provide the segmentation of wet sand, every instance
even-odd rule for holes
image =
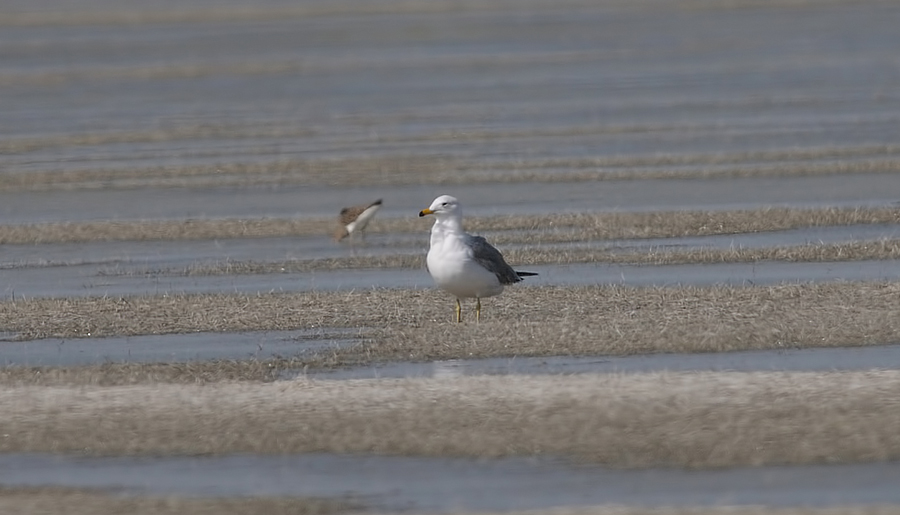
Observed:
[[[15,0],[0,17],[0,78],[6,106],[0,132],[0,225],[51,222],[335,217],[340,207],[383,197],[382,217],[412,217],[440,193],[456,194],[470,215],[707,210],[720,212],[768,206],[865,207],[900,205],[900,94],[896,63],[900,9],[895,3],[874,1],[723,3],[694,0],[603,3],[532,0],[523,3],[350,1],[293,3],[265,0],[249,5],[230,0],[152,1],[133,6],[105,0],[60,3]],[[896,504],[897,462],[695,470],[668,469],[618,470],[560,464],[534,448],[528,458],[478,461],[368,455],[309,454],[82,458],[40,454],[0,453],[0,484],[123,487],[127,494],[360,496],[370,508],[435,512],[536,509],[609,503],[655,506]],[[0,293],[5,299],[161,296],[186,293],[355,292],[398,287],[417,295],[433,286],[425,270],[374,269],[206,276],[178,272],[230,260],[273,262],[347,256],[353,250],[330,243],[325,235],[253,239],[0,245]],[[661,371],[733,374],[779,370],[792,380],[810,372],[896,370],[896,346],[751,353],[399,363],[335,372],[329,377],[410,377],[476,382],[491,374],[520,375],[523,395],[546,374],[581,378],[628,372],[636,377]],[[342,334],[295,328],[286,332],[131,336],[107,339],[0,341],[0,362],[7,365],[185,362],[327,352],[346,343]],[[868,260],[805,263],[771,262],[645,266],[601,263],[533,266],[537,289],[614,283],[641,287],[900,280],[900,261]],[[576,243],[636,252],[658,249],[766,247],[897,238],[897,225],[804,228],[770,233]],[[427,244],[426,224],[421,232],[372,235],[363,253],[422,254]],[[817,441],[824,454],[836,453],[849,438],[839,429]],[[98,417],[85,426],[127,439],[128,420],[97,428]],[[219,429],[199,420],[183,432],[215,440]],[[262,418],[253,431],[276,430],[283,418]],[[801,424],[809,430],[830,426],[833,414]],[[682,435],[676,431],[658,447],[671,450]],[[497,450],[522,444],[511,436],[497,441]],[[148,399],[168,388],[182,397],[188,389],[162,384]],[[765,409],[771,399],[761,394],[748,408]],[[743,440],[735,437],[715,450],[738,449]],[[88,401],[54,413],[93,409]],[[834,395],[809,408],[831,408]]]
[[[495,509],[521,509],[603,503],[605,498],[636,505],[755,504],[786,506],[896,503],[896,455],[898,443],[889,397],[899,383],[896,371],[812,373],[657,373],[651,374],[457,378],[450,377],[337,381],[304,379],[276,383],[62,389],[26,387],[3,393],[10,417],[3,425],[5,453],[0,460],[4,484],[123,488],[129,494],[216,496],[268,495],[329,497],[351,495],[375,509],[407,501],[431,510],[434,503],[458,502],[462,493],[494,492]],[[26,454],[8,449],[23,441],[32,452],[65,451],[79,455]],[[853,466],[846,461],[857,453],[878,457]],[[842,435],[841,445],[822,447],[835,431]],[[463,503],[460,508],[484,511],[488,507]],[[777,416],[779,424],[758,423]],[[509,443],[495,448],[490,441]],[[418,488],[418,480],[433,486]]]

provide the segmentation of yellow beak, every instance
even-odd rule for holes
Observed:
[[[425,209],[419,212],[419,217],[422,217],[433,213],[435,212],[428,208]]]

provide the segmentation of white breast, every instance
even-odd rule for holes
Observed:
[[[349,234],[359,230],[363,230],[374,216],[376,212],[380,209],[381,204],[371,206],[366,209],[351,223],[347,224],[346,228]]]
[[[481,266],[472,257],[470,249],[464,245],[461,239],[449,237],[438,243],[433,242],[426,258],[429,272],[438,287],[460,298],[487,297],[499,294],[503,291],[503,286],[495,275]]]

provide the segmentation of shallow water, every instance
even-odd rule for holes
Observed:
[[[282,374],[284,380],[303,374],[328,379],[443,377],[470,375],[621,373],[672,371],[832,371],[900,368],[900,344],[857,347],[794,349],[716,353],[672,354],[655,354],[628,356],[565,356],[498,358],[423,362],[378,363],[362,367],[313,372],[289,371]],[[108,363],[173,363],[222,359],[265,359],[273,357],[290,357],[357,344],[358,330],[318,329],[308,330],[226,333],[198,333],[96,338],[44,339],[15,342],[15,334],[6,335],[7,341],[0,340],[0,366],[74,366]]]
[[[291,357],[353,344],[355,332],[334,330],[295,330],[289,331],[248,332],[240,333],[200,333],[98,338],[47,339],[24,341],[0,341],[0,366],[72,366],[107,363],[176,363],[192,361],[257,359],[262,360],[274,357]]]
[[[582,170],[642,172],[739,170],[770,166],[793,171],[806,165],[843,164],[874,173],[686,180],[640,180],[442,185],[411,184],[382,187],[294,182],[248,187],[193,187],[188,176],[180,187],[158,188],[138,180],[65,186],[49,183],[49,191],[0,191],[0,225],[58,221],[335,216],[342,206],[384,198],[383,216],[413,216],[440,193],[455,194],[474,215],[689,209],[725,210],[775,206],[897,206],[900,198],[899,174],[884,172],[900,141],[899,4],[888,2],[777,2],[734,8],[714,2],[612,2],[533,0],[510,6],[471,1],[442,11],[440,2],[236,0],[151,0],[135,3],[106,0],[10,0],[0,14],[0,84],[5,102],[0,133],[0,179],[42,172],[118,171],[252,163],[357,158],[360,172],[391,173],[391,165],[374,164],[375,157],[402,163],[449,159],[479,170],[505,164],[511,174],[534,169],[550,175]],[[92,486],[184,495],[352,495],[385,510],[503,510],[601,503],[664,505],[723,504],[818,505],[852,503],[900,503],[898,464],[685,471],[614,471],[535,460],[482,461],[338,456],[256,456],[92,459],[0,454],[0,484]],[[0,293],[4,298],[214,292],[306,291],[390,287],[432,288],[425,271],[369,270],[222,277],[120,276],[115,272],[185,267],[210,260],[282,260],[332,256],[347,249],[329,246],[324,237],[242,241],[0,246]],[[629,284],[770,284],[785,281],[900,280],[900,261],[846,263],[775,263],[665,266],[581,265],[536,267],[532,285]],[[216,356],[288,351],[305,344],[268,333],[259,351],[260,335],[240,335],[226,345],[223,335],[78,343],[49,341],[14,352],[31,364],[130,359],[189,359]],[[866,238],[864,228],[699,239],[604,242],[622,247],[764,245]],[[747,356],[738,363],[671,361],[572,362],[528,363],[528,373],[609,366],[738,367],[757,359]],[[793,358],[790,350],[760,366],[865,366],[877,358],[826,354]],[[489,364],[486,372],[515,371],[519,363]],[[4,266],[50,262],[60,266],[11,269]],[[700,156],[690,164],[667,161],[666,156]],[[357,6],[387,8],[383,14],[362,14]],[[598,166],[576,162],[597,157]],[[625,164],[603,165],[608,157]]]
[[[429,224],[424,224],[421,233],[368,234],[364,242],[353,244],[335,244],[327,235],[309,236],[173,241],[139,241],[4,245],[0,265],[0,270],[14,271],[21,268],[78,265],[96,266],[98,276],[162,272],[171,275],[190,269],[192,265],[223,263],[232,261],[275,262],[297,260],[397,254],[424,254],[427,250]],[[626,251],[642,251],[671,249],[684,250],[703,248],[729,249],[734,248],[757,248],[814,244],[831,244],[900,238],[900,225],[890,224],[863,225],[816,227],[780,231],[689,237],[600,240],[572,243],[566,245]],[[521,247],[525,245],[507,244],[502,249]]]
[[[614,249],[627,251],[644,250],[685,250],[705,248],[722,249],[749,249],[773,247],[785,247],[815,244],[835,244],[886,239],[896,239],[900,234],[900,225],[882,224],[867,225],[812,227],[781,231],[688,237],[610,240],[602,242],[603,246],[608,246]],[[597,246],[599,242],[588,242],[576,244],[580,246]]]
[[[4,174],[137,169],[350,158],[370,158],[459,160],[479,165],[512,164],[507,174],[529,169],[529,163],[560,159],[562,164],[544,168],[551,174],[578,169],[577,159],[623,157],[635,164],[587,166],[592,170],[715,170],[725,165],[757,166],[870,161],[875,172],[900,137],[900,80],[895,66],[900,6],[889,2],[841,2],[761,5],[746,9],[701,2],[597,2],[536,0],[503,8],[479,3],[454,5],[375,0],[329,3],[258,0],[250,4],[224,0],[152,0],[135,4],[81,0],[60,3],[16,0],[0,20],[0,75],[5,103],[0,166]],[[439,193],[455,193],[473,213],[516,213],[588,210],[718,209],[767,205],[882,205],[900,200],[900,185],[895,173],[758,178],[439,186],[410,184],[379,188],[296,184],[227,188],[203,187],[153,188],[138,181],[112,191],[99,182],[92,190],[0,193],[0,224],[66,220],[333,215],[340,206],[384,196],[386,215],[414,214]],[[712,157],[689,165],[647,158],[687,155]],[[836,156],[827,150],[855,148],[848,156]]]
[[[549,174],[583,170],[653,171],[867,163],[858,173],[793,176],[438,185],[412,183],[378,187],[323,183],[193,187],[186,175],[181,187],[155,187],[143,182],[48,187],[49,191],[0,191],[0,223],[13,224],[54,221],[335,216],[342,206],[383,197],[382,216],[412,217],[440,192],[458,195],[471,215],[516,214],[609,210],[734,209],[768,206],[896,206],[900,200],[900,179],[881,168],[896,155],[900,123],[900,76],[895,71],[899,5],[842,3],[758,6],[748,10],[680,2],[646,4],[532,0],[510,11],[476,3],[443,11],[424,4],[349,0],[336,7],[323,3],[262,0],[246,5],[226,0],[149,1],[133,5],[91,0],[64,3],[18,2],[0,21],[0,79],[8,105],[1,131],[0,171],[10,178],[34,173],[216,166],[238,163],[281,163],[286,160],[362,158],[356,166],[364,172],[369,158],[457,160],[486,168],[503,163],[499,175],[526,172],[536,163]],[[169,292],[248,291],[430,286],[423,274],[363,271],[256,277],[117,277],[103,274],[185,267],[214,260],[283,260],[336,256],[346,251],[323,238],[3,246],[3,264],[54,263],[74,266],[34,271],[0,270],[3,296],[127,295]],[[640,284],[830,279],[832,272],[765,272],[780,265],[760,264],[761,279],[741,268],[711,269],[709,281],[682,267],[669,278],[621,267],[546,269],[538,284],[612,283],[612,273]],[[625,247],[713,245],[754,246],[844,238],[835,231],[614,243]],[[427,223],[422,232],[401,244],[379,237],[367,252],[380,253],[379,243],[411,252],[423,251]],[[846,265],[837,272],[851,278],[893,278],[893,273]],[[391,174],[392,165],[372,164],[372,172]],[[597,166],[576,161],[598,158]]]
[[[872,207],[895,206],[900,202],[900,182],[895,174],[856,174],[818,177],[768,177],[721,179],[488,184],[442,186],[402,185],[387,187],[357,187],[295,186],[239,188],[90,190],[0,193],[0,223],[11,224],[66,221],[210,218],[314,217],[336,216],[342,207],[382,198],[385,204],[378,216],[414,217],[439,194],[452,194],[461,200],[466,213],[476,215],[517,214],[541,214],[609,210],[623,211],[752,209],[767,206],[804,207]]]
[[[433,283],[423,270],[366,269],[241,275],[182,275],[193,266],[227,263],[231,261],[276,262],[320,258],[335,258],[353,255],[424,254],[427,248],[427,231],[420,234],[371,234],[364,246],[337,245],[325,236],[317,236],[158,242],[104,242],[32,245],[5,245],[0,267],[1,295],[11,297],[112,296],[184,293],[296,291],[362,289],[377,287],[400,288],[431,288]],[[642,285],[691,284],[769,284],[784,281],[855,280],[888,280],[900,277],[897,261],[862,261],[831,263],[800,263],[770,262],[735,264],[673,265],[664,266],[595,264],[547,265],[528,267],[542,274],[526,282],[530,285],[631,284]],[[900,226],[889,224],[810,228],[760,233],[673,238],[607,240],[573,243],[572,247],[590,247],[635,252],[670,249],[684,250],[706,248],[728,249],[858,242],[898,237]],[[520,245],[507,245],[502,248],[514,248]]]
[[[172,141],[130,140],[77,145],[49,145],[2,157],[10,172],[229,162],[290,157],[324,157],[391,154],[436,155],[482,159],[735,151],[897,141],[900,110],[895,67],[897,5],[879,2],[862,8],[853,2],[819,7],[706,8],[689,3],[616,4],[531,2],[517,9],[388,10],[388,15],[365,15],[350,9],[317,16],[280,14],[281,0],[261,0],[241,8],[251,14],[216,22],[235,2],[186,1],[114,4],[98,10],[96,0],[82,0],[53,7],[79,16],[101,12],[83,23],[6,26],[0,38],[7,121],[0,134],[36,138],[81,132],[124,133],[202,125],[233,128],[217,137],[201,133]],[[173,23],[130,24],[101,18],[119,12],[154,12],[174,9],[207,13]],[[479,129],[498,133],[490,138],[464,138]],[[41,11],[20,1],[14,11]],[[259,132],[259,128],[292,131],[286,134]],[[583,134],[570,128],[594,129]]]
[[[244,293],[361,290],[376,288],[402,288],[425,289],[433,288],[433,282],[425,270],[380,270],[358,269],[257,275],[215,276],[190,276],[182,277],[151,274],[127,276],[97,276],[95,265],[0,270],[0,294],[6,298],[108,296],[152,295],[190,293]],[[648,286],[705,285],[723,284],[736,285],[764,285],[788,282],[849,281],[884,281],[900,279],[900,261],[895,260],[810,263],[773,262],[721,264],[644,266],[640,265],[588,264],[528,266],[528,270],[540,273],[538,277],[529,277],[524,284],[535,286],[566,286],[611,284]]]
[[[190,496],[312,496],[354,499],[375,510],[439,512],[462,511],[506,511],[603,504],[650,506],[753,505],[784,506],[820,506],[900,503],[900,463],[741,468],[713,470],[652,469],[648,470],[614,470],[590,466],[577,466],[546,459],[515,458],[498,460],[478,460],[313,454],[309,455],[134,458],[92,458],[30,454],[0,454],[0,484],[11,486],[53,485],[57,486],[124,489],[127,493]]]
[[[456,377],[460,376],[609,373],[683,372],[714,371],[718,372],[737,371],[743,372],[768,371],[809,372],[890,369],[900,369],[900,345],[858,347],[794,349],[711,353],[679,354],[652,354],[629,356],[564,356],[475,359],[426,362],[398,362],[373,364],[368,366],[315,372],[287,372],[282,377],[288,379],[301,375],[335,380],[352,379],[427,377]]]

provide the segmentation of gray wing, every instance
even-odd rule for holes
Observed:
[[[487,242],[483,237],[470,235],[468,239],[468,243],[473,252],[474,259],[483,267],[496,275],[502,285],[512,284],[522,280],[513,268],[508,265],[498,250]]]

